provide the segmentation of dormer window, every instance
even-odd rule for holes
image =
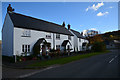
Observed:
[[[79,38],[79,42],[81,42],[81,38]]]
[[[56,39],[60,39],[60,34],[56,34]]]
[[[69,35],[68,34],[68,39],[71,40],[71,36]]]
[[[48,33],[47,31],[46,36],[47,39],[51,39],[51,33]]]
[[[24,29],[22,33],[22,37],[30,37],[31,35],[31,31],[26,29]]]

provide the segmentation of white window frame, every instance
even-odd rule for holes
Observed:
[[[69,34],[68,36],[68,40],[71,40],[71,36]]]
[[[79,42],[81,42],[81,38],[79,38]]]
[[[30,45],[24,44],[22,46],[22,51],[23,53],[28,52],[30,52]]]
[[[46,35],[46,39],[51,39],[51,33],[48,33],[47,31]]]
[[[56,34],[56,39],[60,39],[60,34]]]
[[[22,33],[22,37],[31,37],[31,31],[32,30],[24,29]]]
[[[60,45],[56,45],[56,49],[60,49]]]

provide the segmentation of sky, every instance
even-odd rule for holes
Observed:
[[[100,31],[101,33],[105,33],[106,32],[118,30],[118,3],[116,2],[2,2],[2,26],[3,25],[5,17],[7,11],[7,7],[10,3],[13,8],[14,8],[16,13],[18,13],[33,17],[47,21],[62,25],[63,21],[64,21],[67,27],[68,23],[69,24],[71,25],[71,29],[73,29],[77,31],[82,32],[84,30],[90,29]],[[1,32],[0,34],[0,40],[1,38]],[[0,29],[2,29],[2,27],[1,25]]]

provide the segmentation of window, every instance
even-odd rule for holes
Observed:
[[[28,45],[28,52],[30,52],[30,45]]]
[[[79,46],[80,50],[81,52],[81,46]]]
[[[25,52],[27,52],[27,45],[25,45]]]
[[[23,54],[25,52],[30,52],[30,45],[22,45],[22,50]]]
[[[60,39],[60,34],[56,34],[56,39]]]
[[[31,31],[29,30],[25,30],[27,29],[23,30],[22,35],[22,37],[30,37],[31,35]]]
[[[71,36],[69,35],[68,34],[68,39],[71,40]]]
[[[81,39],[79,37],[79,42],[81,42]]]
[[[22,52],[24,52],[24,45],[22,45]]]
[[[56,49],[60,49],[60,45],[56,45]]]
[[[47,31],[46,36],[47,39],[51,39],[51,33],[48,33]]]

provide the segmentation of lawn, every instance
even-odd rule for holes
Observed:
[[[78,60],[85,58],[91,57],[92,56],[102,54],[107,53],[110,51],[107,51],[103,52],[94,52],[86,54],[81,54],[83,55],[79,54],[74,56],[72,56],[61,58],[51,60],[43,61],[41,61],[27,66],[30,67],[46,67],[51,65],[60,64],[60,65],[63,64],[67,63]]]

